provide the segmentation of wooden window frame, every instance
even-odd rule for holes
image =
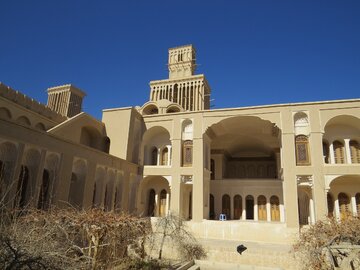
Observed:
[[[193,162],[193,141],[191,140],[187,140],[183,142],[182,153],[182,166],[185,167],[191,167]],[[191,151],[190,152],[190,159],[186,158],[188,157],[186,156],[188,151],[187,150]]]
[[[309,144],[309,140],[307,136],[305,135],[297,135],[295,138],[295,143],[296,161],[296,165],[299,166],[307,166],[311,165],[310,157]],[[299,148],[300,146],[304,146],[305,156],[305,160],[304,160],[301,158]]]

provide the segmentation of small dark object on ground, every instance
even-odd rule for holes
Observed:
[[[244,252],[247,248],[243,245],[239,245],[238,247],[237,245],[237,251],[241,256],[242,252]]]

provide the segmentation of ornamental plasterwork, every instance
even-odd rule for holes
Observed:
[[[184,183],[188,183],[192,182],[192,175],[181,175],[181,182]]]
[[[313,183],[313,176],[311,175],[297,175],[296,177],[297,183],[298,185],[303,186],[308,186],[312,187]]]

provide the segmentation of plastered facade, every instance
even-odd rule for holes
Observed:
[[[203,74],[196,74],[196,52],[192,44],[169,49],[169,79],[151,81],[149,101],[141,106],[103,110],[102,123],[83,112],[70,117],[66,112],[75,111],[69,103],[65,111],[56,111],[53,95],[50,100],[50,109],[26,98],[16,99],[14,91],[4,85],[0,85],[0,159],[2,163],[2,193],[6,186],[12,186],[11,193],[7,194],[7,202],[12,205],[29,203],[44,208],[52,203],[61,206],[70,203],[79,207],[103,207],[108,210],[125,210],[137,215],[155,217],[165,215],[170,212],[177,213],[187,220],[197,236],[206,238],[285,243],[292,241],[301,226],[305,226],[328,216],[333,216],[339,219],[360,213],[360,99],[272,105],[223,109],[210,109],[211,88]],[[19,180],[28,177],[26,192],[19,186]],[[67,84],[64,91],[76,89],[76,93],[84,92]],[[49,88],[49,95],[56,89],[63,91],[64,87]],[[226,221],[219,221],[220,214],[226,214]]]

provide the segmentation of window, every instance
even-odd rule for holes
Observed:
[[[356,207],[357,215],[360,216],[360,193],[357,193],[355,196],[356,203]]]
[[[26,201],[27,191],[29,179],[29,171],[27,167],[25,166],[21,166],[21,169],[19,177],[17,186],[17,190],[15,198],[15,202],[14,206],[15,208],[17,207],[24,208],[26,205]]]
[[[162,161],[161,165],[168,165],[168,153],[169,155],[168,150],[168,149],[169,148],[165,147],[162,152]]]
[[[360,147],[358,142],[352,140],[351,142],[350,140],[350,146],[351,158],[351,162],[354,163],[360,163]]]
[[[149,193],[148,206],[148,216],[152,217],[156,214],[154,212],[155,210],[155,193],[154,189],[151,189]]]
[[[222,201],[222,213],[226,215],[227,219],[231,219],[230,214],[230,196],[226,194],[224,196],[223,194]]]
[[[345,163],[344,156],[344,147],[342,143],[338,141],[335,141],[333,144],[334,153],[335,161],[336,164],[341,164]]]
[[[279,204],[280,206],[279,199],[277,196],[272,196],[270,199],[270,205],[271,217],[271,221],[280,221],[280,211]]]
[[[327,142],[323,141],[323,153],[324,161],[327,165],[329,162],[329,146]]]
[[[151,165],[157,165],[158,149],[155,147],[154,147],[151,153]]]
[[[329,192],[327,195],[327,200],[328,212],[328,216],[329,218],[333,217],[334,207],[334,201],[332,196]]]
[[[93,208],[97,207],[96,206],[96,183],[94,183],[93,192],[92,207]]]
[[[184,141],[183,146],[183,158],[182,162],[183,166],[187,167],[188,166],[192,166],[193,150],[193,142],[189,140],[188,141]]]
[[[242,197],[240,195],[236,195],[234,198],[234,219],[237,220],[241,219],[242,213]]]
[[[262,195],[260,196],[259,196],[257,201],[258,205],[258,219],[264,221],[268,220],[267,219],[266,201],[266,197]]]
[[[166,202],[167,204],[166,200],[167,194],[166,190],[162,190],[160,194],[160,204],[159,215],[160,217],[164,217],[166,214]]]
[[[48,170],[45,169],[43,172],[42,186],[41,187],[38,202],[38,209],[46,210],[49,206],[49,195],[50,181],[49,174]]]
[[[215,162],[212,158],[210,162],[211,178],[210,176],[211,180],[213,180],[215,179]]]
[[[339,193],[338,198],[339,205],[340,211],[340,217],[342,220],[347,219],[347,218],[350,214],[350,201],[348,196],[344,193]]]
[[[215,219],[214,201],[214,197],[211,193],[210,195],[210,206],[209,217],[211,220]]]
[[[246,219],[249,220],[253,220],[254,218],[254,198],[250,195],[249,194],[246,198]]]
[[[306,165],[310,165],[309,150],[308,141],[308,137],[304,135],[299,135],[295,137],[296,157],[296,165],[301,165],[299,166]]]

